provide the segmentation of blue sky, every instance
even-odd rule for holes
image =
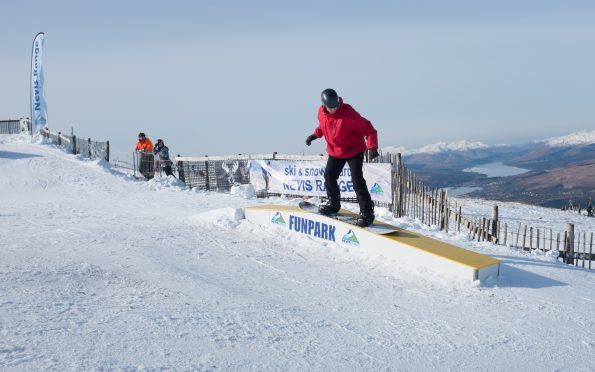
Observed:
[[[29,115],[29,63],[32,39],[39,30],[46,33],[45,67],[49,128],[68,132],[72,126],[77,134],[99,140],[109,139],[116,157],[128,160],[139,131],[146,132],[151,139],[163,138],[173,154],[190,156],[272,152],[313,154],[324,152],[324,141],[318,141],[308,148],[303,141],[315,129],[320,90],[332,87],[378,128],[380,146],[416,147],[440,141],[474,140],[489,143],[517,143],[595,128],[595,1],[397,1],[377,2],[347,1],[244,1],[147,1],[55,2],[5,1],[0,4],[0,43],[3,53],[0,63],[0,120]]]

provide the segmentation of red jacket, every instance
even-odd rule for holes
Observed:
[[[327,143],[327,150],[328,154],[334,157],[347,159],[368,149],[378,148],[378,143],[377,132],[372,125],[370,121],[361,116],[353,107],[344,103],[340,97],[340,105],[337,111],[333,114],[328,113],[324,106],[320,106],[318,113],[319,126],[315,129],[314,133],[317,138],[324,137]]]

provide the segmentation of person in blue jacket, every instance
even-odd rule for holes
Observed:
[[[169,150],[167,146],[165,146],[163,139],[158,139],[153,149],[153,154],[159,156],[159,164],[168,177],[169,176],[173,175],[172,168],[172,162],[169,156]]]

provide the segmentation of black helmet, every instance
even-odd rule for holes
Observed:
[[[329,88],[322,91],[321,96],[321,100],[323,105],[328,108],[335,108],[339,106],[339,98],[335,90]]]

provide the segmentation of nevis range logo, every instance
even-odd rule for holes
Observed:
[[[370,190],[371,193],[373,194],[380,195],[384,195],[384,191],[383,190],[378,183],[374,183],[374,184]]]
[[[349,230],[342,238],[342,242],[351,245],[358,246],[361,244],[360,243],[355,234],[350,228]]]
[[[286,226],[286,223],[281,213],[279,212],[278,212],[272,217],[271,221],[272,223],[277,224],[282,226]]]

